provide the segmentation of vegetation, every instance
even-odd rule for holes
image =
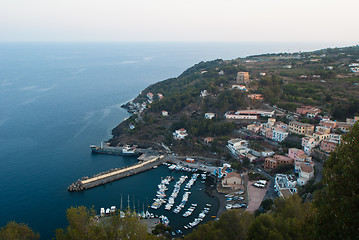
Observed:
[[[98,221],[95,217],[95,213],[93,209],[88,209],[83,206],[78,207],[72,207],[67,210],[67,218],[70,225],[65,229],[56,229],[56,239],[61,240],[87,240],[105,239],[109,240],[126,239],[154,239],[155,237],[147,233],[146,228],[139,220],[137,216],[128,211],[125,213],[125,217],[121,218],[120,214],[115,214],[109,218],[100,219],[104,221]]]
[[[20,224],[17,223],[13,221],[11,221],[4,227],[0,229],[0,239],[5,240],[34,240],[39,239],[39,235],[38,233],[34,233],[34,231],[25,224],[20,223]]]

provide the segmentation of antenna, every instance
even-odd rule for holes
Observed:
[[[121,192],[121,197],[120,210],[122,210],[122,204],[123,200],[122,202],[123,198],[122,200],[122,194]]]
[[[130,203],[129,194],[128,197],[128,209],[130,209]]]

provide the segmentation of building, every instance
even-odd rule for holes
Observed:
[[[295,179],[295,176],[291,175],[280,174],[276,174],[275,179],[275,183],[274,187],[275,189],[278,193],[279,197],[286,198],[292,195],[297,191],[296,187],[295,187],[297,183]]]
[[[336,147],[338,146],[339,142],[333,139],[328,139],[330,140],[323,140],[320,145],[320,150],[325,151],[323,152],[329,153],[335,150]]]
[[[153,100],[153,98],[154,94],[150,92],[148,93],[146,94],[148,95],[146,95],[149,100]]]
[[[163,94],[159,93],[157,93],[157,95],[159,99],[159,100],[163,99],[164,95],[163,97]]]
[[[272,140],[279,142],[281,142],[285,140],[288,136],[288,133],[284,131],[277,129],[276,129],[271,132],[273,132],[272,136]]]
[[[249,152],[249,151],[248,147],[247,149],[248,143],[246,140],[235,138],[237,139],[232,139],[227,142],[227,147],[234,156],[238,156],[241,154],[245,154]]]
[[[243,85],[232,85],[232,89],[238,89],[242,91],[247,91],[246,87]]]
[[[337,124],[337,128],[339,128],[342,132],[347,133],[348,133],[353,125],[354,124],[350,124],[346,122],[338,122]]]
[[[309,111],[314,108],[311,106],[302,106],[296,109],[296,113],[303,115],[307,115],[308,111]]]
[[[261,94],[249,94],[247,97],[253,100],[263,100],[263,95]]]
[[[256,124],[249,124],[251,125],[247,125],[247,130],[253,131],[257,133],[260,131],[261,127],[260,125]]]
[[[337,125],[337,122],[336,121],[328,120],[321,120],[319,124],[322,126],[332,129],[336,129]]]
[[[208,96],[208,94],[207,90],[202,90],[200,94],[200,97],[204,98],[204,97]]]
[[[320,132],[325,134],[329,134],[331,131],[331,129],[327,127],[323,126],[319,126],[321,125],[317,126],[316,127],[316,132]]]
[[[300,167],[299,174],[298,172],[299,178],[297,180],[297,184],[300,186],[302,186],[306,184],[310,179],[314,177],[314,170],[313,166],[309,165],[302,164]]]
[[[164,117],[168,116],[168,111],[162,111],[162,116]]]
[[[213,142],[214,139],[211,137],[208,137],[204,138],[203,142],[204,140],[204,143],[209,143]]]
[[[215,117],[215,113],[205,113],[205,118],[207,119],[211,119]]]
[[[303,154],[305,154],[305,152],[303,150],[295,148],[290,148],[289,147],[287,156],[295,160],[297,159],[297,157]]]
[[[236,78],[237,83],[242,84],[248,84],[250,82],[249,77],[249,73],[247,72],[238,72],[237,75],[237,80]]]
[[[310,109],[307,113],[306,116],[309,118],[314,118],[319,115],[319,114],[321,111],[321,110],[317,108],[312,108],[314,109]]]
[[[312,135],[314,132],[314,125],[303,123],[296,121],[291,121],[289,124],[289,132],[301,135]]]
[[[186,135],[187,137],[188,135],[185,129],[183,128],[176,130],[175,131],[173,134],[174,138],[180,140],[185,139]]]
[[[314,139],[316,138],[312,137],[304,137],[303,136],[301,145],[306,155],[310,156],[312,152],[312,149],[319,145],[319,142]]]
[[[221,183],[223,188],[228,188],[232,190],[240,188],[242,184],[242,180],[241,175],[233,171],[231,172],[226,174],[226,176],[222,179]]]
[[[265,159],[264,167],[268,169],[274,169],[278,166],[282,164],[292,164],[294,163],[294,159],[291,158],[286,156],[280,155],[274,155],[273,157],[269,157]]]
[[[228,119],[233,119],[238,120],[249,119],[254,120],[258,119],[258,116],[256,115],[239,115],[234,112],[235,111],[230,111],[225,114],[225,118]]]

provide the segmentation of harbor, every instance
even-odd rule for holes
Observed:
[[[179,237],[189,232],[202,222],[206,222],[217,217],[218,206],[218,202],[216,198],[208,196],[205,192],[206,185],[205,181],[210,173],[201,171],[194,168],[187,168],[174,164],[165,162],[150,172],[148,172],[137,176],[148,180],[151,175],[151,183],[146,184],[146,191],[142,190],[140,196],[136,196],[129,194],[130,198],[123,193],[124,199],[127,199],[127,209],[135,210],[138,215],[147,226],[149,230],[153,229],[154,225],[160,222],[172,228],[170,234],[174,237]],[[113,206],[106,209],[101,206],[100,216],[104,217],[111,216],[111,211],[117,208]],[[117,201],[119,211],[126,211],[122,206],[122,193],[117,193],[117,195],[121,194]],[[118,181],[119,184],[127,184],[122,181]],[[145,182],[137,182],[140,185]],[[167,205],[168,204],[172,206],[169,209]],[[130,182],[130,180],[123,180],[126,182]],[[136,183],[132,184],[135,188]],[[109,204],[117,204],[113,202]]]

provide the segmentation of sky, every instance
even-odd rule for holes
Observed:
[[[113,42],[132,41],[144,42],[149,41],[202,42],[247,42],[251,41],[262,42],[331,42],[344,43],[356,45],[359,41],[358,19],[359,0],[125,0],[0,0],[0,41],[5,42],[19,41],[94,42],[109,41]]]

